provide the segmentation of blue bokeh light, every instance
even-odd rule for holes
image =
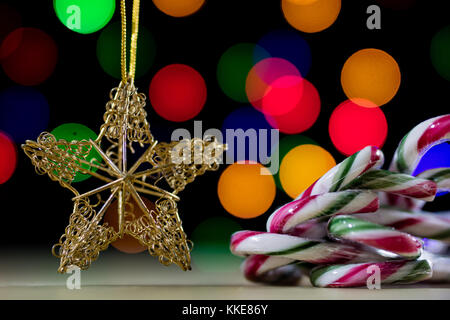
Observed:
[[[296,32],[289,30],[275,30],[265,35],[256,43],[263,48],[273,57],[286,59],[297,67],[303,77],[306,77],[311,67],[312,56],[309,44]]]
[[[450,143],[441,143],[429,149],[422,157],[413,173],[414,177],[415,176],[426,170],[444,167],[450,167]],[[436,195],[439,196],[449,193],[447,192],[440,192]]]
[[[49,106],[46,97],[35,89],[30,87],[14,86],[0,92],[0,130],[4,131],[9,134],[16,143],[22,143],[29,139],[36,139],[42,131],[46,130],[49,119]]]

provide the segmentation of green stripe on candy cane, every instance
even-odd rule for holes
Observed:
[[[404,145],[410,133],[409,131],[403,138],[400,143],[398,148],[396,152],[396,154],[397,160],[396,158],[397,169],[399,172],[403,172],[407,169],[407,165],[403,155],[404,155]]]
[[[280,251],[266,252],[265,255],[273,256],[280,255],[287,255],[311,248],[319,244],[320,244],[320,242],[316,242],[309,241],[302,243],[293,247]]]
[[[330,187],[330,192],[334,192],[338,190],[343,182],[345,177],[348,173],[352,167],[355,160],[360,151],[356,153],[355,153],[346,159],[342,162],[338,172],[335,174],[333,183],[331,189]]]
[[[344,193],[333,203],[328,207],[326,208],[318,215],[315,218],[332,215],[333,214],[337,212],[348,204],[357,197],[360,193],[361,192],[354,191],[356,192],[352,192]]]
[[[343,265],[331,265],[327,266],[321,266],[314,268],[310,271],[310,278],[311,284],[315,285],[318,279],[324,274],[332,271],[341,267]]]
[[[411,271],[405,276],[403,278],[396,281],[392,282],[394,284],[399,283],[403,283],[418,282],[416,281],[422,279],[427,279],[432,271],[432,268],[428,260],[418,260],[417,263]]]
[[[384,226],[348,216],[337,216],[329,220],[328,229],[330,234],[338,237],[352,232],[371,230],[392,230],[392,228],[386,227]]]
[[[446,180],[450,180],[450,168],[435,168],[437,169],[432,169],[424,171],[418,174],[417,177],[431,180],[435,182],[439,185]]]
[[[355,189],[363,189],[380,190],[389,188],[398,185],[403,184],[416,179],[414,177],[404,174],[395,173],[390,171],[384,170],[377,170],[369,171],[342,188],[342,190]]]

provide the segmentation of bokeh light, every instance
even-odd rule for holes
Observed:
[[[334,145],[339,151],[345,155],[350,155],[369,145],[376,146],[381,148],[386,139],[388,128],[387,122],[384,114],[381,108],[369,108],[356,104],[354,101],[348,100],[339,105],[333,112],[330,118],[329,125],[329,131],[330,137]]]
[[[120,22],[115,22],[104,29],[101,33],[97,41],[97,48],[96,46],[97,58],[101,67],[106,73],[118,79],[122,78],[121,77],[121,26]],[[148,72],[154,61],[156,53],[156,45],[152,33],[144,26],[139,26],[139,32],[137,50],[136,73],[135,77],[138,78],[142,76]],[[127,30],[127,49],[130,45],[130,36],[131,30]],[[127,66],[129,62],[129,56],[127,53]]]
[[[285,59],[295,65],[303,77],[306,77],[311,67],[311,51],[307,42],[296,32],[289,30],[275,30],[265,35],[256,43],[263,48],[269,53],[271,57]],[[261,57],[259,55],[255,57]]]
[[[268,58],[262,60],[255,64],[248,74],[246,81],[246,91],[249,102],[260,112],[277,110],[276,106],[279,105],[280,111],[274,111],[278,114],[285,113],[295,107],[296,102],[299,100],[298,90],[301,93],[302,78],[300,73],[296,67],[290,62],[281,58]],[[263,99],[273,91],[277,97],[284,91],[294,99],[286,106],[279,104],[273,106]],[[266,110],[264,110],[264,103],[266,103]],[[297,92],[297,94],[292,95],[292,92]],[[287,79],[287,80],[280,79],[282,78]]]
[[[299,103],[303,94],[303,78],[298,76],[293,76],[283,76],[273,81],[268,87],[262,99],[262,112],[267,115],[276,116],[284,115],[292,111]]]
[[[446,142],[447,143],[442,143],[434,146],[427,151],[421,158],[414,171],[412,175],[416,176],[417,175],[424,171],[437,168],[446,168],[450,167],[450,143]],[[440,192],[436,195],[439,196],[450,192]]]
[[[331,154],[320,146],[308,144],[304,144],[294,148],[287,153],[283,159],[280,166],[280,181],[282,186],[285,191],[291,198],[295,198],[298,196],[320,177],[337,164]]]
[[[450,81],[450,58],[449,60],[450,52],[450,25],[438,31],[432,39],[431,44],[430,54],[432,63],[437,72],[444,78]]]
[[[90,139],[94,140],[97,138],[97,134],[89,128],[84,125],[77,123],[67,123],[59,126],[52,130],[50,134],[53,134],[57,140],[64,140],[68,142],[76,141],[80,141],[84,140],[89,141]],[[95,164],[99,164],[102,160],[101,156],[96,150],[92,148],[89,154],[85,159],[90,162]],[[91,175],[78,172],[75,176],[73,182],[80,182],[86,180],[91,177]],[[90,168],[89,165],[81,164],[81,168],[88,169],[93,172],[97,172],[97,168],[94,167]],[[62,150],[64,148],[61,146]]]
[[[0,185],[6,182],[10,179],[14,172],[16,168],[17,162],[17,152],[15,144],[9,136],[3,132],[0,132]]]
[[[124,233],[123,237],[111,243],[112,246],[119,251],[131,254],[138,253],[145,251],[148,248],[140,244],[140,242],[130,235]],[[118,203],[119,201],[115,200],[106,211],[104,218],[104,222],[113,227],[116,232],[119,231]],[[131,221],[139,218],[145,214],[136,202],[133,197],[130,197],[128,202],[125,208],[126,212],[124,221]],[[155,204],[146,198],[141,196],[144,203],[151,213],[155,208]]]
[[[39,91],[31,87],[14,86],[0,92],[0,129],[10,135],[16,143],[22,143],[29,139],[36,139],[42,131],[46,130],[49,119],[49,108],[47,100]]]
[[[115,0],[54,0],[53,3],[54,9],[59,20],[68,28],[73,31],[83,34],[87,34],[95,32],[104,27],[111,19],[115,10]]]
[[[247,95],[245,89],[247,76],[254,64],[265,58],[270,57],[269,53],[261,47],[252,43],[241,43],[234,45],[224,52],[219,61],[217,69],[217,77],[219,85],[224,93],[230,98],[238,102],[248,102]]]
[[[319,115],[321,107],[320,97],[316,88],[310,82],[303,78],[302,83],[302,87],[298,101],[294,107],[286,113],[279,115],[273,113],[269,115],[265,115],[267,120],[272,127],[278,129],[283,133],[290,134],[300,133],[309,129],[316,121]],[[280,101],[284,101],[282,98]]]
[[[222,173],[218,183],[218,194],[220,202],[226,211],[237,217],[247,219],[254,218],[263,214],[268,210],[274,201],[276,189],[273,177],[268,169],[258,163],[252,162],[239,162],[228,166]]]
[[[264,156],[270,157],[271,153],[272,147],[278,141],[272,140],[270,130],[272,129],[262,113],[249,106],[240,108],[232,111],[225,119],[222,126],[222,133],[224,137],[224,143],[228,144],[228,148],[226,152],[227,162],[230,163],[245,160],[252,160],[258,162],[266,163]],[[245,141],[245,146],[243,143],[244,139],[243,135],[247,133],[249,136]],[[261,146],[266,146],[266,148],[261,148]],[[253,139],[250,136],[252,133]]]
[[[201,111],[206,101],[207,93],[206,83],[198,71],[189,66],[181,64],[172,64],[160,69],[153,78],[150,84],[149,93],[149,99],[156,113],[165,119],[171,121],[180,122],[192,119]]]
[[[271,163],[277,162],[280,164],[288,152],[294,148],[300,145],[306,144],[315,145],[319,145],[314,140],[308,137],[301,135],[291,135],[283,138],[279,141],[278,145],[274,146],[273,150],[271,157]],[[278,188],[282,189],[282,187],[279,176],[279,171],[274,175],[275,183]],[[278,160],[274,158],[277,156]]]
[[[415,0],[376,0],[381,6],[392,9],[397,10],[403,10],[408,9],[414,5],[415,5],[417,1]]]
[[[6,36],[14,30],[22,26],[22,18],[19,12],[14,8],[6,4],[0,4],[0,44],[4,40]]]
[[[199,224],[195,229],[190,237],[194,244],[192,252],[192,257],[193,269],[197,268],[203,272],[232,272],[239,270],[239,266],[242,261],[242,259],[231,254],[229,247],[230,239],[233,233],[242,229],[240,225],[231,219],[217,216],[209,218]]]
[[[341,0],[317,0],[313,1],[309,0],[282,0],[282,10],[285,18],[290,25],[296,29],[304,32],[311,33],[319,32],[331,26],[336,20],[339,14],[341,7]]]
[[[57,63],[58,51],[57,47],[53,39],[47,33],[35,28],[18,28],[8,34],[2,43],[0,49],[0,58],[2,67],[7,76],[16,83],[23,85],[36,85],[41,83],[47,79],[53,72]]]
[[[153,0],[153,2],[157,8],[166,14],[173,17],[183,17],[188,16],[196,12],[201,9],[205,2],[205,0]]]
[[[394,58],[382,50],[376,49],[363,49],[358,51],[348,58],[342,69],[341,76],[341,82],[343,90],[349,99],[364,99],[372,102],[376,105],[366,105],[366,107],[381,106],[389,102],[395,95],[399,88],[401,80],[400,68]]]

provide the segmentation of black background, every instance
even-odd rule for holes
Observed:
[[[334,148],[328,135],[328,120],[335,107],[346,99],[340,84],[340,73],[345,60],[357,50],[373,47],[384,50],[393,56],[399,64],[402,74],[400,90],[392,101],[382,107],[388,121],[389,133],[383,150],[389,162],[401,137],[419,122],[449,111],[449,82],[439,76],[431,64],[429,52],[432,35],[450,23],[445,1],[419,1],[410,9],[398,11],[382,7],[382,30],[368,30],[366,26],[366,8],[376,1],[354,0],[343,0],[341,12],[336,22],[327,30],[313,34],[300,33],[308,42],[312,51],[312,68],[307,77],[317,88],[321,97],[322,109],[318,120],[311,129],[302,134],[314,139],[340,162],[344,157]],[[201,10],[192,16],[179,19],[170,17],[159,11],[150,0],[141,0],[141,22],[154,34],[157,50],[155,62],[148,73],[135,82],[146,95],[153,75],[162,67],[174,63],[183,63],[191,66],[200,72],[207,83],[208,95],[206,106],[194,120],[203,120],[203,128],[221,128],[224,118],[240,105],[223,94],[216,80],[217,64],[222,53],[234,44],[241,42],[256,42],[267,32],[281,28],[292,29],[282,15],[279,0],[209,0]],[[100,125],[110,89],[119,83],[103,71],[96,58],[96,43],[100,32],[84,35],[69,31],[57,18],[51,1],[1,1],[9,4],[21,13],[24,26],[42,29],[56,40],[59,51],[58,64],[50,79],[35,87],[47,97],[50,107],[49,131],[62,123],[71,122],[82,123],[97,131]],[[1,222],[0,244],[6,246],[16,244],[40,244],[50,246],[55,243],[63,232],[72,209],[71,193],[46,177],[36,175],[29,159],[20,150],[17,170],[11,179],[0,187]],[[231,217],[247,229],[262,230],[271,211],[290,198],[278,189],[276,200],[269,212],[256,219],[244,220],[232,217],[222,207],[217,196],[217,182],[224,165],[219,171],[200,177],[183,191],[179,209],[188,237],[198,223],[211,216]],[[159,131],[158,139],[167,140],[173,128],[182,127],[193,130],[193,120],[178,125],[162,119],[147,105],[150,124],[160,128],[167,128],[166,136]],[[431,210],[448,208],[448,194],[426,207]],[[1,89],[16,85],[1,71]],[[111,22],[120,20],[118,9]]]

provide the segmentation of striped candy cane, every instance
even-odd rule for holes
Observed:
[[[431,148],[436,145],[450,140],[450,113],[427,120],[421,123],[414,128],[403,138],[395,152],[393,160],[390,166],[390,171],[403,173],[412,174],[416,168],[422,156]],[[404,200],[401,196],[390,195],[382,199],[390,205],[400,206],[407,209],[419,209],[424,205],[424,201],[410,200]],[[437,181],[439,190],[442,184]],[[439,168],[442,170],[450,168]],[[425,173],[421,178],[425,178]],[[445,179],[448,180],[448,175]],[[447,182],[443,185],[447,185]]]
[[[437,186],[435,182],[419,178],[404,174],[396,173],[384,170],[374,170],[364,174],[343,187],[343,190],[350,189],[362,189],[378,191],[382,191],[393,194],[425,201],[433,201],[437,190]]]
[[[384,156],[381,150],[373,146],[368,146],[349,157],[331,169],[315,182],[299,196],[295,200],[302,199],[315,195],[339,191],[341,187],[346,185],[362,174],[370,170],[381,168],[384,162]]]
[[[430,279],[432,275],[431,263],[427,260],[417,260],[415,261],[402,260],[398,261],[390,261],[375,263],[347,264],[348,265],[334,265],[314,268],[310,274],[311,283],[315,286],[320,287],[359,287],[366,286],[369,279],[376,271],[374,270],[379,270],[380,280],[380,284],[410,284]]]
[[[450,243],[450,221],[444,218],[440,217],[438,213],[418,212],[407,211],[392,207],[385,207],[372,214],[357,214],[356,217],[370,222],[394,228],[397,230],[411,234],[415,236],[439,240]]]
[[[339,192],[332,192],[313,196],[293,201],[276,210],[269,218],[267,222],[267,231],[275,233],[287,233],[298,225],[310,219],[330,216],[334,214],[347,214],[369,212],[375,212],[378,208],[378,199],[377,194],[369,191],[363,191],[350,190]]]
[[[232,235],[230,248],[233,254],[241,256],[256,255],[274,256],[279,257],[316,264],[320,264],[341,263],[351,261],[366,261],[372,259],[381,260],[386,259],[371,252],[362,250],[352,245],[343,244],[316,240],[311,240],[288,235],[263,232],[245,231],[240,231]]]
[[[434,168],[436,169],[432,169],[424,171],[417,175],[418,178],[427,179],[433,181],[437,184],[437,189],[441,191],[450,191],[450,168]]]
[[[390,252],[407,259],[415,259],[419,257],[422,252],[422,243],[416,238],[406,233],[401,232],[394,229],[350,216],[345,216],[341,215],[330,219],[328,226],[330,236],[339,240],[347,240],[359,243]]]

